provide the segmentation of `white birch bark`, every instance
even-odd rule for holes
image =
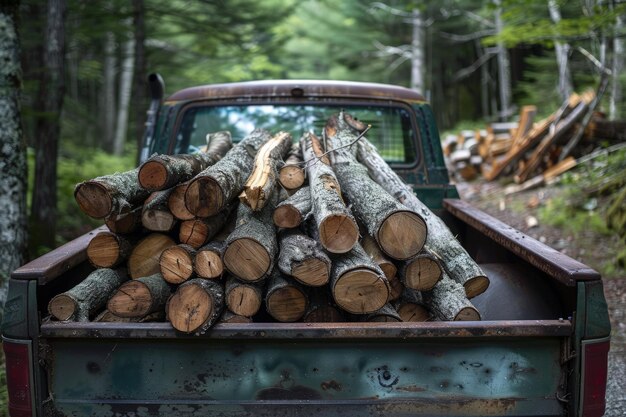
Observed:
[[[511,104],[512,91],[510,76],[510,66],[508,52],[503,42],[499,41],[497,45],[498,79],[499,79],[500,118],[505,119],[510,116],[512,111]],[[503,30],[504,24],[501,15],[502,11],[501,0],[493,0],[496,6],[495,13],[495,19],[496,31],[499,35]]]
[[[422,13],[419,9],[415,8],[412,12],[411,18],[412,26],[411,62],[411,89],[424,94],[425,89],[424,76],[424,27],[424,21]]]
[[[105,35],[105,54],[103,74],[103,120],[104,145],[108,151],[112,150],[114,141],[116,105],[115,100],[116,69],[117,63],[115,36],[113,32],[107,32]]]
[[[573,91],[571,74],[569,68],[568,56],[570,49],[570,45],[567,43],[562,43],[558,41],[555,41],[555,46],[556,58],[559,71],[559,81],[558,86],[560,95],[562,100],[567,100]],[[548,7],[551,20],[557,25],[561,20],[561,13],[556,0],[548,0]]]
[[[119,102],[117,112],[117,116],[116,127],[113,145],[113,153],[116,155],[122,155],[127,131],[130,99],[131,95],[135,55],[134,57],[135,41],[134,37],[130,34],[128,39],[124,44],[124,57],[122,62],[119,91]]]
[[[613,43],[613,53],[612,66],[611,70],[613,75],[611,81],[611,90],[609,108],[609,116],[611,120],[619,119],[621,115],[620,108],[622,97],[622,88],[620,79],[624,66],[624,55],[625,51],[624,42],[624,38],[619,36],[614,36]],[[623,31],[626,18],[625,14],[617,17],[617,18],[614,30],[615,35],[619,34]]]

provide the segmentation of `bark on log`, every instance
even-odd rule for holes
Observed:
[[[265,277],[272,271],[278,248],[276,236],[276,229],[271,219],[272,214],[276,204],[278,194],[275,190],[269,201],[261,211],[255,213],[246,205],[240,203],[237,214],[236,227],[226,240],[226,249],[223,256],[224,264],[228,271],[243,281],[259,281]]]
[[[87,247],[87,256],[91,264],[97,268],[112,268],[119,265],[127,260],[132,250],[133,246],[136,242],[132,239],[109,232],[100,232],[91,240]]]
[[[381,308],[387,303],[389,296],[389,284],[383,273],[365,252],[358,242],[349,253],[334,256],[331,274],[331,290],[335,301],[339,307],[353,314],[364,314],[371,313]]]
[[[142,277],[126,282],[119,287],[116,292],[112,295],[107,304],[107,310],[116,316],[128,318],[140,318],[156,312],[164,311],[165,304],[171,293],[170,287],[160,273],[145,277]]]
[[[280,132],[263,145],[259,150],[255,158],[253,171],[244,186],[243,191],[239,197],[241,202],[247,205],[254,211],[260,211],[265,206],[271,195],[275,192],[278,175],[278,165],[281,164],[292,144],[292,138],[290,134],[286,132]]]
[[[370,236],[364,236],[361,242],[361,244],[366,253],[369,255],[373,262],[377,264],[383,272],[390,283],[396,276],[397,268],[394,263],[387,259],[380,249],[378,245],[374,239]]]
[[[411,209],[421,214],[428,226],[428,234],[425,245],[438,256],[442,261],[444,268],[451,278],[464,285],[467,295],[471,298],[484,292],[490,283],[484,273],[468,254],[442,220],[437,216],[424,204],[419,200],[410,187],[405,184],[399,176],[388,167],[374,146],[364,138],[359,141],[358,148],[359,160],[367,167],[371,177],[391,195]]]
[[[197,250],[194,262],[194,270],[199,277],[207,279],[220,279],[224,272],[224,265],[222,259],[225,247],[223,242],[211,242]]]
[[[372,313],[370,313],[361,317],[361,320],[367,322],[401,322],[403,321],[401,317],[394,307],[389,303],[387,303],[380,309]]]
[[[224,309],[222,315],[219,320],[219,324],[226,323],[252,323],[252,318],[239,315],[238,315],[232,312],[227,309]]]
[[[416,255],[422,248],[427,237],[427,226],[423,218],[416,212],[408,209],[393,198],[379,185],[371,179],[366,168],[357,161],[356,156],[357,145],[349,146],[357,140],[358,135],[345,120],[342,112],[337,116],[333,116],[328,120],[325,130],[329,148],[333,150],[331,160],[343,193],[352,205],[352,209],[356,216],[366,227],[370,235],[375,238],[383,252],[392,258],[401,260],[408,259]],[[386,163],[382,164],[388,167]]]
[[[433,289],[422,293],[424,302],[428,309],[438,319],[444,321],[471,321],[480,320],[480,314],[468,299],[462,286],[448,277],[448,275],[444,272],[442,279],[437,283]]]
[[[295,190],[299,188],[304,184],[305,178],[304,170],[302,164],[302,153],[298,144],[293,144],[289,154],[284,164],[280,169],[279,174],[279,181],[282,186],[283,187],[288,190]]]
[[[299,226],[310,214],[312,209],[311,192],[309,187],[302,187],[295,193],[286,199],[279,203],[273,213],[273,221],[276,226],[282,228],[294,228]]]
[[[176,224],[177,220],[169,209],[168,201],[170,196],[175,189],[171,188],[166,190],[153,192],[145,201],[142,210],[141,222],[145,229],[155,232],[168,232],[172,230]]]
[[[160,272],[159,258],[164,250],[177,244],[169,236],[158,233],[153,233],[144,238],[135,246],[130,255],[128,261],[128,272],[131,278],[136,278],[148,276]]]
[[[222,211],[214,216],[208,218],[189,220],[183,221],[180,226],[179,233],[179,240],[181,243],[189,245],[196,249],[197,249],[204,245],[216,236],[227,224],[231,212],[234,206],[230,204]]]
[[[307,309],[308,301],[306,294],[299,284],[283,276],[278,269],[275,269],[269,279],[267,287],[265,300],[267,312],[276,320],[282,322],[294,322],[300,320],[303,316]]]
[[[169,209],[173,216],[180,220],[191,220],[195,219],[195,215],[188,210],[185,204],[185,194],[190,183],[189,181],[178,184],[174,187],[172,192],[169,196],[168,201],[168,205]]]
[[[119,234],[129,234],[138,230],[141,225],[141,218],[142,208],[139,207],[126,213],[115,215],[105,218],[105,223],[111,232]]]
[[[226,306],[235,314],[246,317],[253,317],[259,310],[263,301],[263,286],[262,282],[254,283],[247,283],[240,281],[233,277],[229,277],[225,285],[225,296]]]
[[[222,285],[212,280],[198,279],[192,279],[181,284],[176,291],[168,300],[166,306],[166,310],[167,318],[175,329],[181,332],[189,334],[193,333],[198,334],[204,334],[210,327],[214,325],[221,315],[224,307],[224,289]]]
[[[120,317],[115,315],[107,310],[105,310],[92,320],[94,322],[105,322],[128,323],[137,323],[156,322],[160,322],[164,321],[165,315],[164,311],[160,311],[152,313],[143,317]]]
[[[271,137],[267,130],[257,129],[229,151],[226,156],[214,165],[207,168],[192,179],[185,194],[185,205],[190,212],[199,217],[208,217],[216,214],[231,201],[240,194],[246,181],[251,173],[256,153]]]
[[[306,133],[300,141],[304,158],[307,163],[306,169],[309,180],[312,211],[318,231],[320,242],[325,249],[332,253],[347,253],[358,243],[359,231],[356,221],[345,204],[341,195],[341,189],[328,159],[323,153],[319,139],[312,133]]]
[[[329,258],[323,251],[318,242],[311,238],[297,231],[285,231],[279,235],[279,239],[280,251],[277,264],[282,273],[291,276],[299,282],[305,285],[317,287],[324,285],[329,281],[331,262]]]
[[[194,269],[193,267],[196,254],[196,250],[191,246],[183,244],[178,244],[180,245],[170,247],[164,250],[161,255],[159,261],[160,269],[163,279],[169,283],[174,284],[179,284],[193,277],[194,273]]]
[[[303,317],[303,322],[310,323],[332,323],[343,322],[346,320],[340,309],[338,309],[334,303],[327,287],[320,287],[307,290],[309,302],[307,310]]]
[[[48,312],[57,319],[63,321],[69,320],[82,322],[89,321],[89,318],[97,313],[106,303],[111,294],[124,282],[128,279],[127,275],[112,269],[104,268],[95,270],[90,274],[79,284],[68,291],[57,295],[51,299],[48,305]]]
[[[438,257],[429,249],[426,246],[417,256],[403,263],[399,269],[399,276],[405,287],[421,291],[431,290],[442,277],[443,268]]]
[[[104,218],[114,215],[118,215],[131,210],[141,205],[145,199],[149,196],[149,192],[141,188],[137,180],[138,169],[134,169],[126,172],[103,176],[77,184],[74,191],[75,198],[81,210],[90,217],[97,218]]]
[[[208,167],[214,164],[221,159],[232,148],[232,141],[230,132],[226,131],[222,131],[207,135],[208,145],[206,152],[196,154],[164,155],[153,155],[139,167],[138,178],[139,184],[145,189],[151,192],[170,188],[179,183],[189,180]]]

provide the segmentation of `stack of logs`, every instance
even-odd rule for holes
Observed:
[[[48,312],[57,320],[133,321],[168,320],[178,332],[204,334],[215,322],[247,322],[273,320],[285,322],[480,320],[479,314],[468,299],[485,291],[490,282],[441,220],[431,212],[389,167],[364,135],[370,127],[342,112],[329,118],[323,132],[324,142],[310,132],[292,146],[292,137],[283,131],[275,135],[259,128],[233,147],[229,132],[209,133],[205,153],[190,155],[155,155],[133,171],[96,178],[77,185],[74,196],[84,213],[104,220],[110,231],[99,232],[91,241],[86,252],[96,270],[79,285],[51,299]]]

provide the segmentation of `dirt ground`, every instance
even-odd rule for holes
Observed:
[[[539,222],[538,209],[552,198],[559,196],[563,189],[557,186],[551,186],[506,196],[504,192],[504,187],[496,182],[488,183],[479,180],[474,182],[457,184],[459,192],[463,198],[495,217],[558,250],[596,269],[600,270],[614,260],[614,247],[619,244],[619,238],[600,235],[591,231],[573,233]],[[607,388],[607,402],[605,417],[626,416],[626,273],[618,268],[604,277],[604,290],[609,310],[612,328],[611,338],[611,349],[609,355],[609,374]]]

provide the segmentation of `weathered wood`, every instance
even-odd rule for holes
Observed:
[[[312,288],[307,291],[309,301],[307,310],[302,319],[303,322],[312,323],[320,322],[329,323],[343,322],[346,320],[340,309],[338,309],[332,300],[328,287],[324,287]]]
[[[107,306],[107,310],[119,317],[125,317],[140,318],[156,312],[164,311],[165,304],[171,293],[170,287],[159,272],[150,276],[137,278],[122,284],[115,292],[108,301]]]
[[[383,272],[385,276],[390,282],[395,278],[397,271],[396,265],[387,258],[383,254],[375,240],[371,236],[367,235],[362,238],[361,244],[366,253],[369,255],[373,262],[377,264]]]
[[[278,204],[272,215],[274,223],[277,227],[284,228],[294,228],[299,226],[311,214],[312,204],[311,193],[309,187],[302,187],[292,195]]]
[[[333,256],[330,285],[333,297],[338,306],[347,311],[354,314],[367,314],[380,309],[387,303],[389,296],[389,284],[382,271],[364,251],[358,242],[350,252]]]
[[[399,276],[405,287],[422,291],[432,289],[442,276],[443,268],[438,257],[429,249],[426,246],[417,256],[402,263],[399,269]]]
[[[304,135],[300,141],[304,158],[307,162],[306,169],[309,180],[312,211],[318,231],[320,242],[327,251],[333,253],[345,253],[351,250],[358,241],[359,233],[358,226],[352,214],[343,201],[339,184],[331,167],[329,160],[323,153],[319,139],[313,133],[309,132]]]
[[[282,273],[291,276],[299,282],[306,285],[315,287],[324,285],[329,281],[331,262],[328,256],[323,251],[319,243],[313,239],[297,231],[283,231],[279,236],[280,253],[279,253],[277,265]]]
[[[269,314],[276,320],[282,322],[294,322],[300,320],[303,316],[307,309],[308,299],[304,291],[298,283],[283,276],[278,269],[275,269],[268,280],[265,299],[266,309]]]
[[[240,281],[233,277],[229,277],[225,285],[225,298],[226,306],[235,314],[246,317],[253,317],[259,310],[263,301],[263,282],[258,282],[252,283]]]
[[[467,298],[463,287],[458,283],[449,278],[445,271],[442,278],[431,291],[426,291],[422,293],[424,302],[428,309],[438,319],[444,321],[471,321],[480,320],[480,314]]]
[[[197,249],[204,245],[212,239],[227,225],[230,214],[233,209],[234,205],[229,204],[222,211],[211,217],[207,218],[188,220],[184,221],[180,224],[179,235],[179,240],[181,243],[189,245],[196,249]]]
[[[194,261],[194,270],[199,277],[207,279],[217,279],[221,278],[224,272],[224,266],[222,258],[225,248],[223,242],[211,242],[198,249]]]
[[[68,291],[62,293],[57,295],[51,299],[48,305],[48,312],[58,320],[65,321],[69,320],[83,322],[87,321],[104,307],[111,294],[124,282],[128,279],[127,275],[121,272],[106,268],[95,270],[90,274],[80,283]]]
[[[231,149],[220,161],[204,170],[192,179],[185,194],[185,205],[190,212],[199,217],[209,217],[218,213],[231,201],[241,193],[245,183],[252,171],[255,155],[264,144],[271,139],[269,132],[261,129],[256,129],[238,144]]]
[[[178,244],[180,245],[170,247],[163,250],[159,260],[160,270],[164,280],[172,284],[179,284],[193,277],[194,275],[194,268],[193,268],[196,251],[192,246],[184,244]]]
[[[97,268],[112,268],[119,265],[127,260],[132,250],[133,246],[136,242],[135,239],[129,238],[109,232],[100,232],[90,241],[87,247],[87,256],[91,264]]]
[[[519,123],[514,135],[511,136],[512,140],[514,144],[520,143],[523,139],[528,133],[532,129],[533,125],[534,118],[537,112],[536,106],[530,105],[526,105],[528,106],[523,106],[520,115]]]
[[[195,219],[195,215],[188,210],[185,204],[185,194],[190,183],[189,181],[178,184],[174,187],[168,199],[168,207],[173,216],[180,220],[191,220]]]
[[[138,169],[99,177],[94,179],[77,184],[74,191],[74,196],[81,210],[90,217],[97,218],[103,218],[121,214],[129,211],[141,205],[145,199],[149,196],[149,192],[141,188],[137,180]]]
[[[131,278],[136,278],[148,276],[160,272],[159,258],[164,250],[177,244],[169,236],[158,233],[152,233],[140,241],[133,249],[128,259],[128,271]]]
[[[120,317],[115,315],[108,310],[104,310],[97,316],[91,321],[96,322],[105,322],[128,323],[137,323],[156,322],[160,322],[164,321],[165,315],[165,311],[158,311],[147,315],[143,317]]]
[[[356,158],[357,145],[350,146],[358,137],[357,132],[346,123],[343,112],[338,115],[330,117],[325,127],[325,133],[328,145],[333,151],[331,155],[334,170],[341,186],[342,192],[352,204],[352,209],[356,216],[363,224],[385,254],[395,259],[404,260],[415,256],[422,248],[427,237],[427,226],[423,218],[416,212],[409,209],[401,204],[392,197],[379,185],[370,178],[367,168],[360,164]]]
[[[105,218],[105,223],[111,232],[119,234],[129,234],[138,230],[141,225],[141,217],[142,209],[140,206],[129,212],[117,215],[113,215]]]
[[[410,187],[404,183],[400,177],[387,165],[382,163],[384,161],[374,146],[364,138],[359,141],[358,148],[359,160],[367,166],[371,177],[400,202],[415,211],[421,214],[428,226],[429,232],[426,241],[426,246],[441,259],[445,270],[454,280],[463,284],[469,297],[473,297],[485,291],[490,282],[483,272],[461,245],[444,222],[419,200]]]
[[[283,187],[288,190],[294,190],[299,188],[305,183],[305,175],[302,162],[302,152],[298,144],[293,144],[288,156],[281,168],[279,172],[279,181],[282,186]]]
[[[259,211],[264,207],[271,195],[275,191],[278,178],[278,166],[283,160],[290,148],[292,143],[292,138],[290,134],[286,132],[279,132],[260,148],[255,158],[253,171],[244,186],[243,191],[239,197],[241,202],[247,205],[254,211]]]
[[[224,308],[224,289],[222,285],[216,281],[197,278],[186,281],[180,285],[175,292],[168,300],[166,306],[166,310],[167,318],[175,329],[181,332],[189,334],[193,333],[198,334],[204,334],[211,327],[215,324],[220,317]]]
[[[151,192],[170,188],[179,183],[189,180],[208,167],[214,164],[222,158],[232,147],[232,142],[230,132],[226,131],[222,131],[207,135],[208,149],[204,152],[196,154],[164,155],[153,155],[139,167],[138,176],[138,182],[145,189]]]
[[[262,279],[272,271],[275,257],[278,251],[278,246],[276,236],[276,229],[271,219],[278,197],[278,193],[274,192],[263,209],[256,213],[244,204],[240,204],[237,213],[236,227],[226,240],[226,249],[223,256],[224,264],[228,271],[243,281],[257,281]]]
[[[145,201],[142,210],[141,222],[145,229],[155,232],[168,232],[172,230],[178,221],[171,212],[168,203],[169,197],[174,189],[171,188],[166,190],[153,192]]]
[[[224,309],[222,315],[219,320],[219,323],[252,323],[252,318],[239,315],[238,315],[232,312],[227,309]]]
[[[372,322],[399,322],[403,321],[401,317],[393,306],[389,302],[380,309],[374,312],[361,316],[361,321]]]

